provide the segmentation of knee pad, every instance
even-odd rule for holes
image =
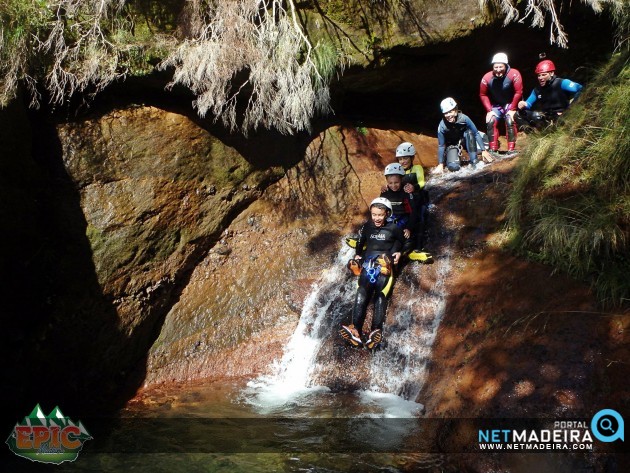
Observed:
[[[464,133],[466,150],[467,150],[469,154],[477,152],[477,149],[476,138],[473,133],[469,130]]]
[[[455,171],[459,170],[461,165],[460,160],[460,151],[459,147],[455,146],[449,146],[446,151],[446,167],[451,171]]]
[[[484,144],[484,149],[486,150],[490,149],[490,136],[480,131],[479,134],[481,136],[483,144]],[[497,135],[492,135],[495,136]]]
[[[516,141],[517,133],[517,129],[515,121],[509,116],[511,115],[506,115],[505,119],[506,123],[506,134],[508,142],[509,143],[513,143]]]
[[[497,119],[496,115],[493,114],[491,118],[486,122],[487,134],[492,137],[494,131],[497,127]]]
[[[515,126],[521,127],[525,127],[529,125],[530,125],[527,115],[525,111],[519,109],[516,113],[514,117],[515,123],[516,121]]]

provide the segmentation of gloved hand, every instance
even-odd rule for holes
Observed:
[[[381,265],[380,266],[380,270],[381,274],[387,276],[391,274],[391,268],[392,262],[390,257],[386,254],[381,254],[376,260],[377,264]]]
[[[347,266],[350,271],[356,276],[359,276],[361,271],[361,266],[357,260],[353,259],[352,259],[348,261]]]

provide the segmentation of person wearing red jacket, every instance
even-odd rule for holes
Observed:
[[[499,138],[498,123],[501,119],[505,120],[508,151],[514,151],[516,142],[517,130],[514,116],[517,111],[517,106],[523,95],[523,84],[522,77],[519,71],[509,66],[507,54],[501,52],[494,55],[492,59],[492,70],[486,73],[483,77],[480,84],[480,99],[486,111],[486,117],[487,133],[489,141],[490,151],[497,152],[499,147],[498,142]]]

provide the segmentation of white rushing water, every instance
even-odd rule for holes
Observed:
[[[318,386],[313,386],[310,380],[316,357],[323,342],[325,331],[322,326],[328,321],[327,316],[330,306],[344,286],[348,284],[345,263],[354,255],[354,250],[343,243],[333,265],[325,271],[322,275],[312,286],[311,291],[305,300],[298,325],[285,348],[282,359],[274,364],[272,375],[259,377],[247,384],[250,389],[249,394],[254,394],[254,401],[263,413],[266,410],[272,410],[296,399],[317,391],[328,391],[328,387]]]
[[[415,285],[411,286],[410,298],[403,302],[397,302],[398,309],[393,323],[388,329],[387,345],[384,350],[377,352],[373,358],[370,367],[371,390],[393,393],[410,400],[415,399],[422,388],[426,374],[426,369],[437,332],[445,311],[446,301],[445,283],[451,269],[450,260],[451,256],[450,245],[445,245],[445,251],[436,261],[436,280],[430,291],[424,291]],[[413,265],[408,269],[414,272],[419,281],[423,265]]]
[[[387,417],[412,417],[421,412],[422,406],[414,401],[421,389],[432,347],[445,307],[445,282],[450,270],[450,250],[446,244],[447,251],[435,261],[436,281],[431,290],[426,292],[412,284],[409,300],[390,302],[389,313],[395,304],[397,312],[391,325],[386,327],[387,342],[384,348],[376,352],[368,359],[370,388],[359,393],[355,401],[364,406],[363,415]],[[263,376],[249,382],[245,397],[259,413],[266,415],[279,412],[292,413],[286,407],[321,402],[321,397],[333,395],[327,386],[316,386],[313,381],[316,371],[323,369],[330,359],[317,359],[325,339],[336,332],[340,314],[334,315],[330,305],[342,298],[347,299],[348,308],[352,306],[357,280],[349,276],[345,264],[354,255],[354,250],[343,244],[334,262],[313,285],[305,301],[298,325],[285,348],[282,359],[275,363],[271,375]],[[413,272],[410,279],[417,281],[421,276],[423,266],[411,262],[405,270]]]

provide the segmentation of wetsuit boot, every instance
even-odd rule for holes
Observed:
[[[359,347],[363,345],[363,342],[358,331],[354,325],[352,324],[347,326],[343,325],[339,331],[340,336],[353,347]]]
[[[506,128],[507,150],[507,154],[510,155],[515,154],[515,145],[517,137],[517,126],[514,120],[508,115],[506,117]]]
[[[382,330],[378,329],[371,331],[364,345],[366,349],[372,350],[376,348],[382,341],[383,339]]]
[[[506,154],[509,156],[512,156],[517,154],[517,152],[515,148],[515,142],[508,142],[508,149]]]

